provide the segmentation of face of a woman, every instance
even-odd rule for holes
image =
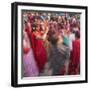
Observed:
[[[39,31],[40,31],[40,25],[37,25],[36,30]]]

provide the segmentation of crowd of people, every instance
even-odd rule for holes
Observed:
[[[23,75],[21,76],[25,77],[44,76],[48,76],[65,75],[76,75],[80,74],[80,14],[76,13],[64,12],[44,12],[24,11],[22,15],[23,19],[23,40],[23,69],[22,67]]]

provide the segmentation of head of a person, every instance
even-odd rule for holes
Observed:
[[[36,30],[39,31],[41,30],[41,25],[39,24],[36,25]]]
[[[37,26],[34,22],[31,26],[32,28],[32,32],[37,30],[36,29]]]
[[[48,40],[52,45],[56,45],[58,40],[58,36],[56,32],[52,32],[51,29],[48,33],[50,34],[48,34],[49,38],[48,36]]]
[[[78,31],[75,32],[75,37],[76,39],[80,39],[80,32]]]

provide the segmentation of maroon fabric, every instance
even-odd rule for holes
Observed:
[[[40,73],[42,71],[46,62],[46,51],[43,45],[43,41],[38,39],[36,39],[36,37],[33,32],[30,31],[32,31],[30,26],[26,26],[25,30],[27,33],[29,37],[31,44],[32,49],[33,49],[36,62],[38,66]],[[41,34],[40,31],[39,34]]]
[[[70,75],[77,74],[79,74],[79,70],[80,60],[80,40],[75,40],[73,43],[73,49],[71,53],[71,60],[69,66],[69,71],[68,71]]]
[[[37,64],[40,72],[44,69],[44,66],[46,62],[46,51],[43,45],[43,41],[35,38],[37,37],[33,34],[32,35],[32,46],[34,53]]]

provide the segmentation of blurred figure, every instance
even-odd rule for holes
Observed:
[[[68,31],[69,37],[69,47],[71,52],[73,48],[72,44],[75,39],[75,35],[74,31]]]
[[[32,45],[35,57],[35,59],[37,63],[39,69],[39,73],[41,73],[43,70],[45,64],[47,60],[47,56],[46,51],[44,45],[44,41],[42,41],[46,38],[47,30],[46,31],[44,34],[42,34],[40,29],[40,25],[33,24],[32,27],[33,32],[32,35]]]
[[[55,33],[51,35],[48,40],[50,41],[51,45],[50,49],[50,53],[47,63],[45,64],[45,68],[43,74],[41,75],[48,75],[46,76],[51,75],[62,75],[66,74],[65,67],[65,63],[69,58],[69,49],[61,43],[64,41],[62,39],[61,41],[62,37],[58,36],[57,33]]]
[[[73,48],[71,53],[71,57],[70,60],[71,58],[70,62],[69,67],[69,72],[68,70],[69,75],[73,75],[80,74],[80,32],[78,30],[75,34],[76,39],[75,40],[74,42],[73,40]]]
[[[26,32],[24,30],[23,33],[23,77],[32,77],[40,75],[39,74],[38,68],[36,63],[35,60],[31,46]]]

